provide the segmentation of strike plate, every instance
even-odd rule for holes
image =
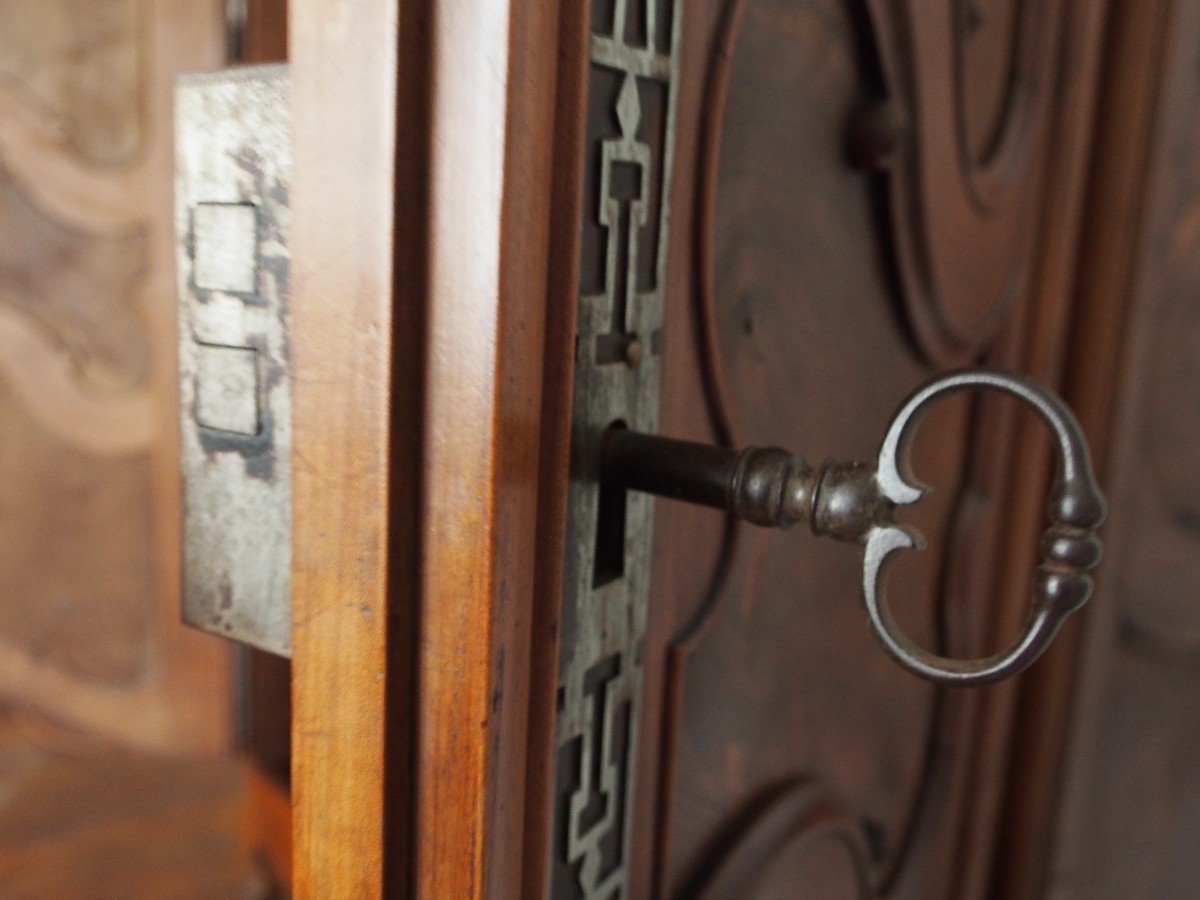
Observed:
[[[290,94],[287,67],[278,64],[180,76],[176,86],[176,214],[183,523],[183,618],[187,624],[285,656],[290,656],[291,413],[288,356],[288,195],[291,171]]]

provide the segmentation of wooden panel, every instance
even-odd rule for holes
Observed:
[[[1068,51],[1062,41],[1080,7],[1049,0],[1030,6],[1011,0],[988,0],[964,4],[940,0],[895,3],[876,0],[868,5],[887,96],[880,106],[863,114],[858,152],[885,171],[893,233],[892,252],[909,323],[925,355],[943,364],[972,361],[995,339],[1028,288],[1039,249],[1031,223],[1039,214],[1041,191],[1057,158],[1051,141],[1062,135],[1061,111],[1052,82],[1066,71]]]
[[[967,691],[935,690],[897,669],[875,645],[859,605],[856,549],[819,544],[807,535],[728,527],[713,513],[660,502],[651,623],[644,650],[648,672],[634,838],[635,890],[661,894],[716,890],[741,870],[764,891],[785,883],[817,895],[982,896],[989,888],[996,807],[1003,794],[1012,687]],[[681,437],[801,448],[811,460],[870,457],[904,392],[935,370],[915,336],[908,286],[897,275],[895,220],[880,215],[879,176],[850,167],[844,152],[860,111],[880,100],[871,59],[888,30],[873,33],[841,3],[803,4],[751,0],[687,6],[671,269],[674,279],[666,329],[663,432]],[[897,561],[891,579],[899,616],[925,643],[962,656],[998,648],[1015,634],[1025,610],[1045,501],[1047,444],[1036,423],[1005,402],[959,400],[932,416],[916,446],[916,470],[939,489],[912,512],[911,519],[933,542],[930,550]],[[1026,183],[1020,220],[1039,237],[985,361],[1057,381],[1065,341],[1074,234],[1080,216],[1103,4],[1075,3],[1060,21],[1064,41],[1042,47],[1056,76],[1038,82],[1039,105],[1082,112],[1056,116],[1031,150],[1046,174]],[[956,248],[955,280],[969,279],[974,257],[1005,250],[983,240]],[[1004,3],[980,4],[984,28],[1007,28]],[[937,190],[928,205],[910,211],[911,221],[945,214]],[[951,56],[944,48],[938,76],[953,79]],[[942,222],[929,239],[946,240]]]
[[[632,845],[635,895],[740,888],[771,869],[793,892],[800,876],[822,897],[836,889],[977,896],[988,888],[996,808],[1002,793],[1012,688],[976,693],[936,692],[895,669],[871,640],[857,605],[853,549],[815,546],[803,536],[725,530],[715,514],[660,503],[651,632],[640,651],[648,670]],[[913,296],[896,296],[895,236],[879,213],[880,178],[847,166],[845,146],[882,94],[869,24],[839,3],[718,2],[686,5],[678,190],[673,206],[663,431],[732,444],[778,442],[813,454],[869,455],[903,390],[933,369],[913,340]],[[1037,425],[1001,404],[957,405],[939,413],[919,447],[918,471],[941,488],[916,514],[936,549],[900,565],[914,631],[964,654],[1001,644],[1023,617],[1046,490],[1047,444]],[[1024,242],[1037,233],[1003,302],[1007,326],[988,346],[988,362],[1026,369],[1054,383],[1064,343],[1075,232],[1080,216],[1103,3],[1085,3],[1050,15],[1064,42],[1042,42],[1037,67],[1055,69],[1053,79],[1035,79],[1037,109],[1070,109],[1070,115],[1038,116],[1033,136],[1013,136],[1029,146],[1034,170],[1016,199]],[[597,168],[585,163],[588,31],[610,22],[615,4],[598,2],[563,17],[554,216],[583,223],[583,253],[573,232],[555,229],[551,288],[563,308],[598,263],[595,216],[585,199],[595,195]],[[539,575],[535,667],[526,890],[543,894],[550,813],[545,710],[550,709],[560,571],[548,562]],[[557,426],[572,325],[560,308],[548,333],[545,466],[541,518],[546,559],[561,553],[562,460],[565,438]],[[1025,32],[1039,24],[1011,4],[989,2],[969,29],[956,17],[957,40],[993,42],[965,89],[988,97],[1023,77],[1006,63],[1017,11]],[[950,248],[959,285],[974,275],[974,259],[1006,250],[978,240]],[[596,130],[609,128],[606,85],[593,85]],[[906,211],[906,228],[941,212],[936,186],[930,207]],[[953,77],[946,44],[934,62],[938,84]],[[804,849],[816,832],[835,836],[819,843],[812,871]]]
[[[1108,481],[1114,424],[1118,411],[1114,400],[1120,381],[1131,269],[1138,254],[1138,229],[1128,226],[1141,217],[1146,159],[1152,137],[1166,3],[1115,6],[1106,25],[1108,37],[1099,89],[1103,112],[1097,125],[1094,161],[1079,242],[1079,268],[1073,290],[1075,314],[1071,324],[1071,347],[1066,368],[1066,394],[1088,435],[1098,472]],[[1004,896],[1029,897],[1042,892],[1052,860],[1057,808],[1062,796],[1064,756],[1082,679],[1077,672],[1084,630],[1104,629],[1088,621],[1105,618],[1102,590],[1087,617],[1067,624],[1043,660],[1022,682],[1013,748],[1014,755],[996,870]],[[1112,522],[1103,536],[1110,550],[1098,575],[1102,582],[1112,562]],[[1114,505],[1115,520],[1120,521],[1120,509]]]
[[[1110,549],[1081,638],[1081,660],[1069,709],[1066,759],[1053,757],[1062,804],[1056,814],[1034,804],[1017,835],[1028,840],[1048,835],[1051,851],[1043,860],[1027,861],[1007,883],[1010,895],[1193,897],[1200,889],[1195,849],[1200,827],[1196,668],[1200,655],[1200,620],[1197,616],[1200,498],[1196,467],[1200,429],[1196,351],[1200,343],[1200,128],[1195,113],[1200,104],[1195,48],[1200,44],[1200,3],[1117,5],[1110,28],[1109,73],[1080,285],[1080,338],[1075,348],[1076,392],[1094,430],[1110,440],[1106,466],[1113,513],[1105,540]]]
[[[5,806],[0,822],[0,893],[7,897],[117,897],[150,900],[167,897],[261,897],[259,879],[237,845],[237,814],[241,783],[237,768],[225,760],[180,759],[132,751],[78,735],[65,736],[6,715],[0,718],[0,781],[4,782]]]
[[[242,787],[238,765],[228,757],[232,707],[229,646],[179,623],[179,500],[174,307],[172,96],[176,71],[217,66],[224,56],[221,2],[19,0],[0,7],[0,333],[0,787],[5,799],[0,825],[0,893],[6,896],[86,897],[234,896],[255,890],[249,861],[237,845],[237,815]]]
[[[15,80],[44,111],[58,121],[73,151],[92,163],[112,165],[130,162],[156,124],[146,120],[140,96],[147,63],[153,58],[144,40],[147,8],[139,8],[139,0],[99,0],[90,4],[86,16],[72,0],[13,0],[4,4],[0,41],[0,71]],[[221,49],[219,44],[208,44],[208,52]]]
[[[436,3],[431,24],[432,145],[429,236],[429,361],[425,453],[424,557],[420,672],[421,702],[418,751],[420,844],[416,863],[418,892],[435,897],[515,896],[521,875],[530,617],[536,514],[549,213],[557,5],[526,0]]]
[[[411,609],[412,570],[396,560],[394,548],[413,541],[402,502],[392,509],[392,466],[414,472],[413,457],[392,446],[392,405],[404,392],[393,392],[392,348],[410,346],[414,336],[394,329],[394,286],[397,42],[396,0],[317,1],[293,5],[289,23],[293,79],[294,145],[292,344],[293,348],[293,668],[292,783],[295,893],[297,897],[379,896],[384,892],[385,854],[396,846],[385,834],[385,757],[391,690],[401,699],[407,686],[389,684],[388,642],[403,639],[399,610]],[[410,446],[411,416],[399,423],[401,445]],[[394,607],[397,629],[388,634]]]
[[[567,499],[572,428],[573,376],[580,258],[577,232],[571,227],[553,227],[549,236],[549,265],[542,405],[542,443],[538,471],[537,548],[531,634],[528,741],[523,896],[547,896],[555,811],[553,795],[559,658],[566,538]],[[560,19],[553,164],[551,179],[551,221],[556,224],[580,222],[585,155],[582,151],[586,126],[589,12],[585,4],[563,4]]]
[[[1006,337],[1021,344],[1024,369],[1047,383],[1058,386],[1081,417],[1093,449],[1104,450],[1071,388],[1075,371],[1068,355],[1079,324],[1073,294],[1079,254],[1087,249],[1078,237],[1088,218],[1089,165],[1095,145],[1095,106],[1101,93],[1102,57],[1109,2],[1074,4],[1065,11],[1062,99],[1055,114],[1056,132],[1050,141],[1050,160],[1039,217],[1041,236],[1027,301],[1031,310],[1022,329]],[[1086,610],[1069,620],[1043,658],[1020,678],[991,689],[994,701],[973,737],[976,771],[995,771],[994,788],[970,808],[967,826],[987,851],[970,855],[963,863],[964,885],[975,895],[992,890],[997,878],[1011,863],[1004,852],[1014,839],[1001,810],[1028,795],[1012,758],[1032,748],[1051,760],[1057,751],[1050,719],[1033,697],[1053,694],[1070,684],[1060,666],[1071,657],[1070,635],[1090,613]],[[995,589],[997,614],[990,625],[993,634],[1017,627],[1031,592],[1030,575],[1039,558],[1035,532],[1030,530],[1044,513],[1051,472],[1044,459],[1050,439],[1039,423],[1028,418],[1018,421],[1008,462],[1010,481],[1004,504],[1006,525],[996,549],[1004,569]],[[1030,844],[1034,853],[1044,843]]]
[[[548,233],[548,184],[556,22],[554,6],[529,2],[405,4],[360,0],[351,4],[313,3],[292,9],[291,36],[297,142],[294,238],[295,438],[293,777],[296,895],[303,897],[420,893],[432,896],[508,896],[520,877],[529,612],[531,601]]]

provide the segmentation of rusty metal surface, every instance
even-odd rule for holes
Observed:
[[[183,618],[190,625],[284,655],[290,655],[290,386],[287,336],[288,258],[288,191],[291,169],[289,80],[286,66],[259,66],[180,76],[176,90],[176,222],[179,306],[179,356],[183,509]]]

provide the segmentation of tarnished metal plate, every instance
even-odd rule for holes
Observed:
[[[606,900],[629,896],[628,868],[643,676],[641,646],[647,619],[653,503],[645,494],[600,486],[599,451],[604,431],[619,421],[637,433],[657,433],[661,377],[660,350],[666,288],[669,213],[684,0],[617,0],[593,16],[589,47],[589,111],[584,153],[589,163],[585,183],[572,418],[571,478],[568,492],[555,747],[553,848],[549,865],[550,897]],[[640,37],[631,39],[627,23],[640,22]]]
[[[290,478],[291,422],[287,324],[288,276],[288,196],[291,168],[289,79],[286,66],[260,66],[181,76],[176,87],[176,221],[179,309],[179,358],[183,500],[183,618],[188,624],[283,655],[290,655]]]

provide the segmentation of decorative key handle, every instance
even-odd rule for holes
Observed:
[[[727,510],[753,524],[786,528],[806,520],[815,534],[858,543],[864,547],[862,594],[871,625],[886,651],[905,668],[931,681],[962,685],[986,685],[1021,673],[1044,651],[1065,619],[1087,601],[1093,588],[1089,571],[1101,558],[1101,544],[1094,531],[1105,518],[1105,501],[1092,472],[1089,452],[1078,421],[1058,395],[1026,376],[974,368],[939,376],[915,391],[898,410],[885,435],[875,464],[829,462],[816,469],[800,456],[777,448],[750,448],[740,451],[643,434],[614,426],[604,437],[601,449],[601,479],[629,489]],[[1056,475],[1048,506],[1050,525],[1041,539],[1042,562],[1037,568],[1029,614],[1021,637],[1007,651],[984,659],[965,660],[942,657],[919,647],[901,631],[890,612],[884,591],[885,569],[895,550],[923,548],[925,542],[915,530],[894,522],[895,507],[917,502],[928,489],[914,478],[909,462],[911,443],[924,414],[941,399],[964,390],[992,390],[1007,393],[1029,404],[1050,428],[1057,445]]]

